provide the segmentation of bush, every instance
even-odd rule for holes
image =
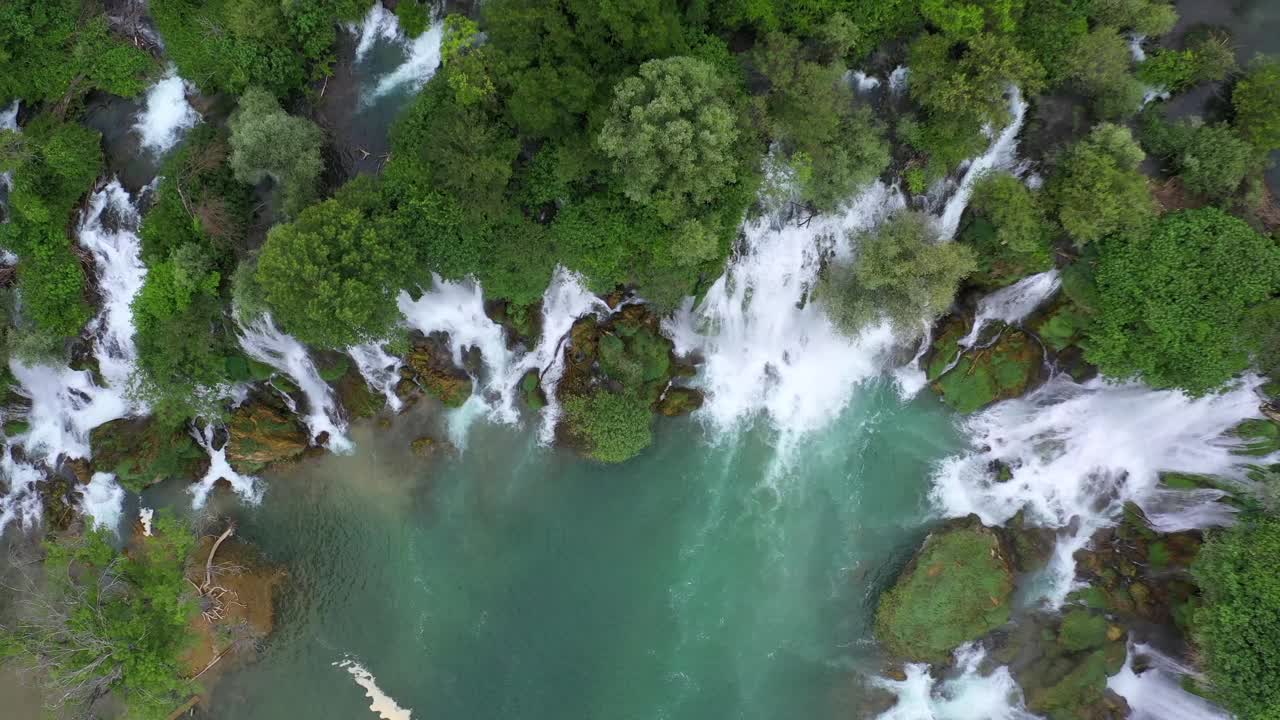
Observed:
[[[1221,81],[1236,69],[1235,53],[1227,37],[1215,32],[1206,32],[1191,40],[1185,49],[1177,50],[1163,48],[1155,52],[1139,66],[1138,77],[1148,84],[1175,92],[1179,92],[1201,83]]]
[[[607,463],[619,463],[634,457],[652,443],[651,427],[653,414],[648,403],[632,392],[618,393],[601,390],[586,396],[577,395],[566,397],[563,403],[565,415],[564,421],[570,434],[575,437],[589,457]]]
[[[990,140],[982,131],[982,123],[976,117],[929,113],[921,117],[907,116],[898,123],[897,132],[900,139],[921,155],[926,163],[925,167],[919,169],[919,179],[911,191],[917,195],[927,190],[928,185],[941,179],[964,162],[985,150]]]
[[[92,530],[81,536],[67,536],[46,544],[45,576],[48,582],[38,583],[32,578],[18,591],[23,610],[22,621],[1,629],[0,646],[19,661],[42,669],[36,676],[44,685],[53,711],[81,711],[106,692],[114,692],[126,703],[126,717],[162,718],[192,692],[191,683],[181,677],[180,656],[192,641],[188,619],[197,611],[184,578],[184,565],[195,540],[188,529],[162,512],[156,519],[152,536],[139,538],[128,554],[113,547],[114,533],[109,530]]]
[[[979,272],[974,280],[990,286],[1006,285],[1027,275],[1047,270],[1053,266],[1050,245],[1052,230],[1038,194],[1032,191],[1018,178],[1007,172],[994,172],[982,176],[975,184],[969,207],[971,216],[959,239],[975,248]]]
[[[1131,30],[1139,34],[1151,37],[1163,35],[1171,31],[1177,22],[1178,16],[1173,6],[1163,0],[1089,0],[1090,13],[1095,22],[1100,25],[1108,25],[1124,30]]]
[[[112,35],[106,18],[97,4],[85,8],[80,0],[6,0],[0,7],[0,103],[12,99],[65,105],[96,89],[124,97],[135,97],[145,89],[149,75],[155,71],[156,63],[146,52]]]
[[[1260,56],[1253,61],[1244,77],[1239,80],[1232,93],[1232,101],[1235,112],[1235,125],[1245,138],[1264,151],[1280,149],[1280,59]]]
[[[1205,124],[1198,118],[1173,122],[1164,121],[1155,108],[1144,113],[1142,125],[1142,142],[1152,153],[1165,159],[1189,191],[1214,199],[1224,199],[1235,195],[1247,175],[1260,167],[1261,161],[1255,148],[1239,136],[1233,128],[1225,123]]]
[[[270,93],[257,87],[248,90],[240,100],[239,108],[229,121],[231,153],[230,164],[238,181],[255,184],[269,177],[282,188],[283,212],[288,217],[295,216],[315,199],[319,191],[318,182],[324,167],[320,152],[324,134],[315,124],[303,118],[288,115]]]
[[[1048,192],[1057,209],[1058,220],[1077,245],[1083,245],[1111,234],[1133,231],[1147,223],[1155,212],[1147,186],[1146,179],[1137,169],[1145,156],[1127,128],[1103,123],[1065,153],[1049,182]]]
[[[960,281],[976,268],[972,249],[956,243],[937,243],[930,217],[920,212],[902,212],[889,219],[876,229],[858,234],[853,240],[857,248],[857,257],[851,265],[831,265],[823,275],[819,292],[834,323],[848,333],[855,333],[883,318],[888,319],[899,333],[918,334],[921,327],[943,313],[951,304]]]
[[[1241,717],[1268,720],[1278,717],[1277,710],[1280,706],[1280,577],[1275,572],[1275,559],[1280,553],[1280,520],[1269,516],[1251,518],[1231,529],[1211,534],[1194,563],[1192,570],[1205,602],[1195,613],[1194,636],[1199,646],[1212,687],[1210,696]]]
[[[1131,52],[1128,41],[1112,27],[1099,27],[1080,38],[1063,59],[1062,76],[1094,100],[1094,110],[1099,117],[1113,119],[1130,115],[1138,110],[1144,97],[1145,89],[1131,73]]]
[[[1010,37],[982,32],[963,44],[943,35],[924,35],[911,44],[908,62],[911,72],[909,87],[911,96],[931,113],[937,115],[951,114],[998,126],[1006,124],[1009,119],[1008,103],[1004,96],[1010,84],[1017,85],[1027,97],[1034,95],[1043,87],[1045,71],[1033,57],[1016,46]]]
[[[1114,237],[1101,244],[1096,277],[1099,294],[1099,316],[1087,332],[1086,358],[1108,376],[1120,380],[1137,377],[1156,388],[1176,387],[1196,395],[1214,390],[1248,366],[1249,352],[1238,340],[1245,312],[1280,288],[1280,249],[1271,239],[1260,236],[1240,220],[1212,207],[1167,214],[1152,229]]]

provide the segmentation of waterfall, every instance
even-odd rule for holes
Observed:
[[[4,490],[0,495],[0,536],[4,533],[10,523],[16,522],[22,530],[34,527],[41,522],[43,508],[37,485],[44,477],[43,472],[34,465],[16,460],[13,456],[13,447],[7,443],[0,452],[0,486]]]
[[[1017,87],[1009,87],[1008,96],[1012,120],[993,140],[987,151],[969,162],[960,179],[958,185],[953,188],[951,183],[944,183],[944,190],[950,194],[936,223],[941,240],[946,241],[953,239],[972,194],[974,184],[983,174],[992,170],[1013,168],[1017,159],[1017,137],[1023,126],[1028,106]],[[995,131],[987,129],[989,135]]]
[[[115,179],[91,197],[88,209],[78,231],[79,244],[89,250],[94,258],[102,307],[98,316],[89,323],[88,330],[95,338],[95,352],[101,373],[109,387],[120,390],[126,388],[134,371],[137,353],[133,340],[134,330],[131,304],[144,283],[146,269],[141,260],[141,242],[136,233],[139,223],[139,214],[131,197]]]
[[[1134,63],[1143,63],[1147,58],[1145,51],[1142,45],[1146,38],[1145,35],[1137,33],[1129,33],[1129,39],[1130,41],[1129,46]]]
[[[520,378],[529,370],[545,371],[542,381],[549,403],[544,409],[541,439],[548,443],[552,440],[558,405],[554,402],[555,385],[562,371],[561,341],[578,318],[592,311],[607,313],[608,307],[586,289],[579,275],[558,267],[544,295],[542,332],[535,348],[518,356],[508,349],[504,329],[485,314],[481,287],[473,282],[449,282],[436,276],[431,289],[414,301],[406,292],[400,295],[399,306],[409,325],[423,333],[444,332],[449,334],[454,363],[463,367],[463,352],[469,348],[479,349],[484,367],[484,376],[475,378],[477,390],[462,408],[450,416],[450,438],[461,447],[465,442],[466,429],[472,419],[483,416],[500,423],[515,423],[519,418],[516,397]]]
[[[400,359],[387,353],[380,342],[375,341],[348,347],[346,351],[355,363],[361,375],[369,386],[385,396],[388,406],[394,411],[400,411],[402,402],[396,392],[396,386],[400,379],[399,370],[402,364]]]
[[[870,228],[887,215],[906,206],[899,190],[876,182],[860,195],[839,215],[816,217],[801,223],[772,216],[745,227],[746,246],[731,262],[725,274],[715,282],[696,309],[689,300],[663,327],[681,354],[699,353],[704,359],[698,382],[709,394],[699,415],[721,433],[731,432],[757,415],[765,415],[780,432],[794,437],[827,424],[842,411],[854,386],[879,372],[894,339],[887,325],[870,329],[853,341],[840,332],[811,297],[826,251],[847,257],[851,252],[846,233]]]
[[[982,330],[991,323],[1000,322],[1011,325],[1019,323],[1057,292],[1061,285],[1060,274],[1055,268],[1048,271],[1026,277],[1014,284],[999,290],[984,297],[979,301],[972,330],[958,344],[963,348],[969,348],[980,339]]]
[[[144,110],[138,114],[133,128],[140,138],[141,147],[157,155],[165,153],[176,144],[184,132],[195,126],[202,118],[186,99],[187,84],[177,73],[177,69],[171,66],[163,77],[147,91]]]
[[[215,484],[221,479],[227,481],[231,487],[246,503],[255,504],[261,501],[262,491],[254,477],[242,475],[233,469],[227,460],[225,445],[215,448],[216,441],[215,436],[216,430],[211,424],[200,428],[193,428],[191,435],[210,457],[210,466],[204,477],[197,483],[189,487],[189,492],[193,495],[192,505],[194,509],[198,510],[203,508]]]
[[[980,646],[969,643],[955,650],[956,675],[940,682],[933,678],[926,664],[907,664],[906,679],[901,681],[873,677],[872,683],[893,693],[898,698],[895,706],[878,716],[877,720],[1035,720],[1035,716],[1025,710],[1022,691],[1006,666],[1002,666],[985,676],[978,670],[986,655]]]
[[[92,519],[92,524],[95,529],[102,528],[118,532],[123,511],[125,491],[118,483],[113,473],[95,472],[88,485],[84,487],[81,505],[82,513]]]
[[[864,94],[871,92],[881,85],[880,79],[873,76],[869,76],[863,70],[856,70],[847,75],[852,87],[858,92]]]
[[[975,513],[988,525],[1003,524],[1023,508],[1032,524],[1063,531],[1049,568],[1051,586],[1047,591],[1050,606],[1060,606],[1074,583],[1074,550],[1084,547],[1096,530],[1116,523],[1127,500],[1140,505],[1154,528],[1162,532],[1229,524],[1234,510],[1218,502],[1226,493],[1218,490],[1171,490],[1158,485],[1160,472],[1179,472],[1216,476],[1245,485],[1246,458],[1233,453],[1239,443],[1224,435],[1242,420],[1260,416],[1256,378],[1249,378],[1218,394],[1195,399],[1173,390],[1153,390],[1136,383],[1113,385],[1097,379],[1081,385],[1060,374],[1026,397],[1004,401],[964,421],[974,451],[944,461],[934,475],[931,500],[949,518]],[[1000,483],[988,469],[995,462],[1009,467],[1012,479]]]
[[[909,80],[909,68],[900,64],[892,71],[888,77],[889,88],[892,94],[899,95],[903,93],[907,88],[907,84]]]
[[[264,313],[249,323],[240,322],[239,343],[249,356],[272,367],[290,378],[302,392],[306,400],[307,414],[303,419],[309,430],[313,441],[326,436],[325,447],[336,453],[350,452],[352,444],[345,434],[346,425],[340,416],[332,390],[322,378],[304,346],[294,338],[279,330],[269,314]]]
[[[434,75],[441,62],[441,45],[443,37],[443,21],[436,21],[417,38],[409,39],[404,35],[399,26],[397,17],[378,1],[371,8],[359,27],[349,28],[359,34],[355,55],[355,63],[364,61],[368,53],[378,41],[397,45],[403,49],[404,59],[401,64],[380,79],[374,88],[365,94],[364,103],[368,104],[399,89],[406,88],[410,92],[417,92]]]
[[[1108,679],[1108,687],[1126,699],[1131,710],[1130,720],[1230,720],[1231,715],[1212,703],[1183,689],[1179,681],[1182,676],[1196,676],[1195,672],[1181,663],[1159,652],[1150,646],[1130,640],[1125,664],[1118,674]],[[1134,658],[1140,655],[1148,659],[1149,667],[1140,674],[1133,670]]]

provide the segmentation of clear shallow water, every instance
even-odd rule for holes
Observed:
[[[859,391],[841,419],[799,446],[792,469],[778,469],[766,436],[752,431],[712,447],[694,420],[660,423],[653,448],[621,467],[603,467],[536,444],[536,430],[484,424],[473,429],[465,455],[417,461],[406,452],[413,416],[387,431],[355,426],[356,454],[311,460],[268,477],[263,504],[242,510],[242,534],[291,570],[292,584],[280,605],[277,629],[258,664],[219,681],[210,716],[242,719],[375,717],[363,690],[338,663],[349,657],[370,671],[381,689],[418,718],[713,718],[858,717],[864,709],[859,672],[879,672],[868,625],[877,594],[925,531],[930,467],[960,446],[949,413],[928,395],[903,406],[891,385],[875,383]]]

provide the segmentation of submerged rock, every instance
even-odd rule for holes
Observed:
[[[997,531],[983,525],[975,515],[947,524],[931,533],[892,587],[881,596],[875,618],[875,635],[890,653],[907,661],[946,662],[953,650],[962,644],[976,639],[1005,624],[1010,618],[1010,603],[1014,585],[1010,554]]]
[[[257,473],[270,464],[293,460],[302,455],[310,445],[307,431],[291,413],[263,402],[252,402],[238,408],[233,414],[228,426],[227,460],[238,473]]]
[[[428,436],[422,436],[412,441],[410,445],[412,451],[415,456],[424,459],[432,457],[440,451],[441,447],[435,438]]]
[[[198,479],[204,474],[209,462],[207,455],[196,443],[184,426],[168,427],[152,417],[117,419],[94,428],[89,436],[93,450],[92,471],[113,473],[124,488],[137,493],[149,485],[170,478]]]

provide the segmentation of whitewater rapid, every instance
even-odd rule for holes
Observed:
[[[155,154],[163,154],[175,146],[185,132],[200,122],[201,116],[187,100],[187,94],[192,88],[178,75],[175,67],[170,66],[163,77],[147,90],[144,109],[138,114],[133,128],[139,137],[142,148]]]
[[[954,652],[955,671],[941,681],[933,676],[928,665],[912,663],[905,666],[906,678],[902,681],[876,677],[872,679],[872,684],[894,694],[897,702],[892,708],[878,716],[876,720],[1036,720],[1037,716],[1026,711],[1022,691],[1006,666],[1000,666],[987,675],[981,672],[980,667],[986,656],[981,646],[969,642]]]
[[[408,38],[400,28],[397,16],[383,6],[381,2],[375,2],[359,25],[350,26],[349,30],[358,36],[354,62],[363,62],[377,42],[393,45],[401,49],[403,60],[399,65],[378,80],[377,84],[363,94],[362,103],[368,105],[385,96],[398,91],[413,93],[421,89],[441,65],[441,46],[443,38],[443,21],[438,19],[431,24],[428,29],[416,38]]]
[[[1131,709],[1129,720],[1231,720],[1232,716],[1217,706],[1198,696],[1188,692],[1181,686],[1181,678],[1189,676],[1199,678],[1199,674],[1185,664],[1167,656],[1148,645],[1135,642],[1131,639],[1128,643],[1126,662],[1120,672],[1108,679],[1108,688],[1126,699]],[[1145,659],[1147,668],[1140,673],[1134,671],[1135,658],[1140,656]]]

